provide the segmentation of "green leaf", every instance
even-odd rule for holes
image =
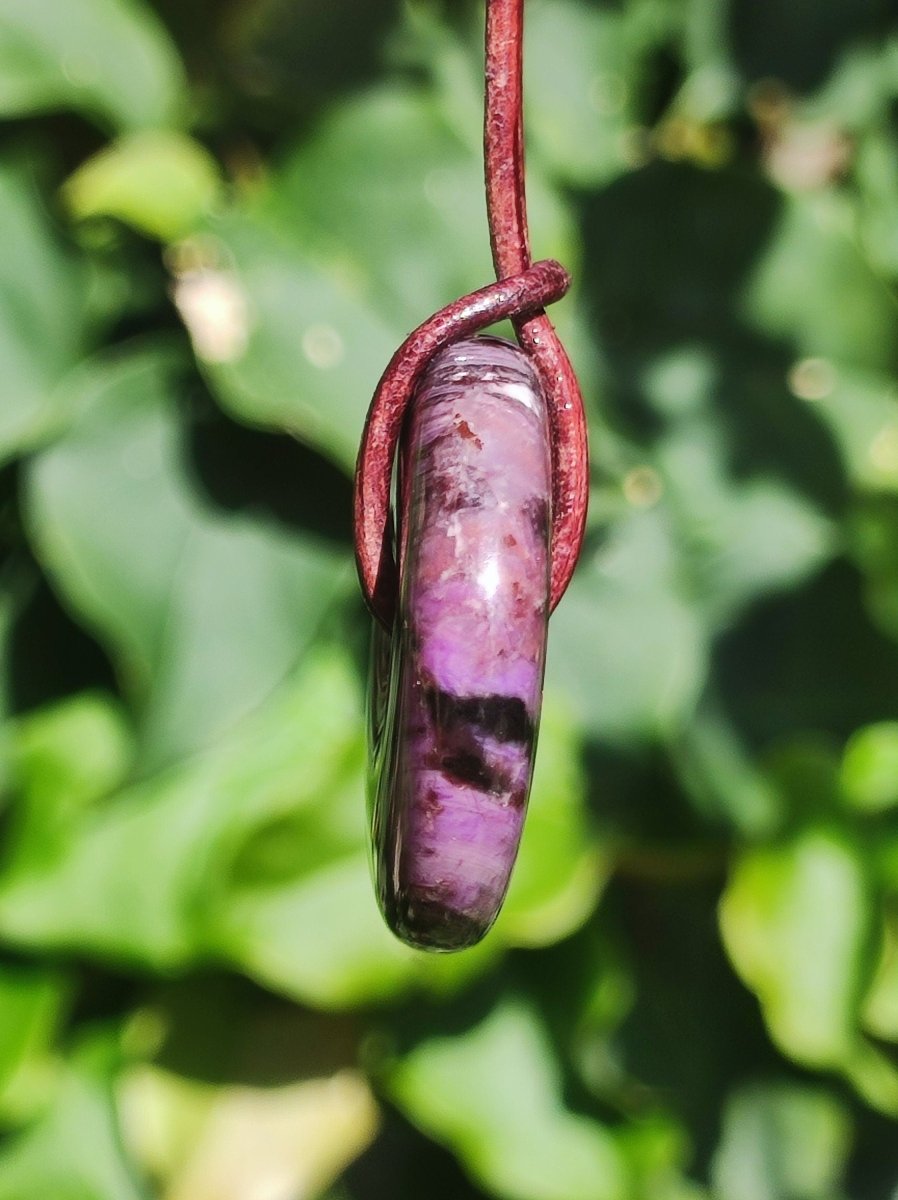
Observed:
[[[399,332],[406,332],[445,304],[490,279],[491,269],[482,194],[482,168],[475,153],[453,134],[433,98],[425,92],[393,87],[380,89],[338,107],[309,142],[298,147],[285,162],[283,176],[273,198],[283,217],[299,223],[299,234],[323,244],[330,257],[356,276],[370,303],[387,314]]]
[[[697,601],[706,607],[710,621],[725,628],[739,609],[763,594],[794,585],[826,560],[835,550],[834,528],[805,496],[767,469],[748,476],[734,467],[734,434],[717,395],[727,371],[738,371],[738,352],[731,361],[719,362],[698,345],[676,348],[655,357],[641,374],[648,401],[664,419],[666,428],[650,451],[650,464],[633,469],[624,480],[624,492],[634,503],[631,481],[642,472],[671,511],[677,534],[681,560],[691,579]],[[762,413],[754,413],[749,420],[760,430],[764,423]],[[790,440],[805,442],[790,429]],[[769,442],[769,430],[760,435]]]
[[[85,322],[81,299],[86,277],[75,261],[63,250],[40,206],[39,199],[25,172],[15,163],[0,161],[0,225],[5,231],[6,249],[0,262],[0,360],[4,364],[0,380],[0,465],[20,450],[30,448],[59,422],[63,403],[56,391],[56,384],[84,350]]]
[[[186,429],[179,412],[177,361],[151,347],[88,366],[79,378],[84,416],[55,446],[36,457],[28,474],[26,504],[31,538],[57,589],[78,615],[105,643],[141,713],[140,738],[144,765],[156,765],[210,743],[266,697],[310,643],[325,613],[348,582],[348,565],[312,538],[252,516],[216,509],[204,494],[187,460]]]
[[[437,960],[405,949],[389,933],[378,915],[368,871],[363,776],[363,723],[357,682],[342,653],[317,653],[257,712],[237,726],[222,745],[123,791],[97,811],[68,811],[66,823],[23,822],[0,880],[0,934],[18,945],[47,950],[75,949],[166,969],[213,958],[227,961],[274,989],[313,1005],[338,1008],[390,995],[416,981],[439,990],[483,967],[488,956],[448,970]]]
[[[316,1006],[343,1009],[366,1001],[386,999],[403,990],[417,974],[413,953],[400,945],[386,929],[377,910],[365,851],[360,846],[355,852],[275,887],[243,891],[229,898],[215,941],[246,971],[267,986]],[[355,796],[360,803],[361,792],[356,787]]]
[[[514,1200],[619,1200],[628,1194],[623,1159],[612,1135],[598,1122],[569,1110],[563,1104],[560,1073],[545,1031],[534,1011],[520,999],[506,998],[478,1024],[454,1036],[437,1036],[421,1041],[391,1069],[387,1082],[390,1095],[427,1134],[452,1148],[478,1183],[494,1194]]]
[[[119,705],[108,696],[98,693],[81,693],[31,713],[15,722],[12,733],[14,775],[24,804],[48,824],[61,815],[79,811],[109,793],[123,782],[129,768],[133,749],[130,728]]]
[[[214,239],[199,242],[195,251],[189,243],[183,252],[187,265],[176,278],[174,296],[215,396],[226,411],[246,423],[289,431],[351,473],[367,408],[377,381],[403,334],[386,320],[350,273],[321,264],[293,231],[256,209],[231,212],[213,223]],[[190,265],[195,253],[202,266]]]
[[[492,279],[479,154],[453,134],[448,116],[431,93],[390,85],[336,106],[311,137],[289,153],[265,195],[235,206],[207,227],[211,238],[185,248],[186,267],[176,284],[175,297],[216,395],[226,410],[245,422],[292,431],[348,470],[352,470],[365,413],[378,380],[401,340],[433,312]],[[554,255],[571,262],[572,236],[568,219],[558,200],[536,177],[530,196],[534,243],[541,257]],[[223,310],[230,314],[233,336],[214,337]]]
[[[501,949],[499,939],[468,956],[436,957],[407,949],[389,933],[378,912],[370,875],[364,795],[364,750],[358,690],[340,655],[311,662],[282,721],[267,720],[268,737],[242,765],[241,780],[232,791],[248,828],[245,840],[218,872],[221,896],[205,936],[213,948],[269,987],[319,1007],[338,1008],[389,997],[416,983],[440,994],[482,971]],[[282,786],[274,794],[264,779],[281,762]],[[259,790],[266,803],[254,806],[252,798]]]
[[[527,82],[527,131],[537,160],[568,184],[589,185],[603,183],[626,168],[627,134],[632,120],[632,78],[635,56],[627,34],[626,17],[620,12],[592,8],[569,0],[533,4],[528,11],[525,47],[525,70]]]
[[[46,966],[3,963],[0,967],[0,1121],[19,1121],[44,1101],[54,1079],[52,1046],[66,991],[65,981],[58,971]]]
[[[871,127],[877,127],[887,116],[889,105],[894,92],[894,68],[893,47],[888,38],[864,37],[863,25],[873,14],[857,9],[850,12],[844,9],[839,15],[851,21],[853,17],[860,27],[842,41],[832,75],[815,94],[804,99],[802,108],[810,117],[824,119],[854,134]],[[804,40],[807,35],[804,31],[801,35]]]
[[[873,1108],[889,1118],[898,1119],[898,1070],[889,1055],[867,1040],[859,1040],[843,1066],[844,1073],[859,1095]]]
[[[372,1141],[378,1126],[378,1108],[361,1073],[345,1068],[324,1077],[312,1061],[313,1076],[276,1086],[215,1085],[144,1065],[129,1073],[122,1085],[124,1127],[130,1141],[150,1167],[166,1197],[196,1200],[244,1200],[249,1196],[291,1197],[320,1194]]]
[[[864,248],[876,266],[892,277],[898,273],[898,232],[895,228],[894,216],[898,203],[898,160],[896,140],[887,120],[878,120],[861,132],[855,158],[854,170],[861,196],[858,215]]]
[[[11,585],[0,590],[0,813],[5,806],[5,799],[8,791],[11,787],[11,765],[9,716],[11,675],[10,667],[11,657],[11,634],[17,607]]]
[[[891,374],[859,371],[838,367],[825,359],[811,358],[796,362],[790,377],[795,391],[813,405],[813,410],[829,428],[838,443],[847,473],[857,488],[873,491],[898,492],[898,399]]]
[[[80,0],[63,19],[52,5],[21,0],[5,0],[0,17],[0,115],[9,118],[65,108],[77,109],[105,126],[123,129],[147,128],[166,123],[182,107],[184,81],[181,65],[165,30],[151,8],[140,0]]]
[[[218,748],[130,788],[96,811],[68,808],[66,825],[58,830],[36,820],[26,824],[13,847],[0,889],[0,924],[7,936],[26,944],[78,946],[166,965],[183,961],[209,941],[225,940],[216,922],[227,925],[226,899],[233,872],[247,869],[245,855],[250,855],[250,879],[258,881],[260,869],[246,843],[277,820],[292,817],[315,847],[288,864],[295,876],[326,866],[325,848],[333,855],[360,855],[364,824],[358,756],[361,720],[354,680],[340,659],[318,666],[314,661]],[[348,795],[347,776],[356,789],[354,810],[337,801],[339,794]]]
[[[43,1195],[58,1200],[146,1200],[145,1193],[139,1185],[121,1147],[107,1063],[109,1049],[99,1043],[82,1050],[74,1063],[65,1070],[52,1105],[44,1116],[30,1129],[0,1151],[0,1200],[22,1200],[26,1196]]]
[[[780,817],[784,826],[791,827],[819,824],[829,819],[838,820],[845,805],[839,778],[839,759],[837,749],[829,739],[818,735],[804,734],[778,743],[762,757],[760,764],[771,784],[777,791],[780,804]]]
[[[888,912],[883,923],[883,940],[878,965],[863,1005],[863,1019],[865,1028],[877,1038],[898,1043],[898,919],[893,912]]]
[[[722,1136],[711,1167],[716,1193],[728,1200],[833,1200],[840,1195],[851,1144],[851,1122],[843,1107],[824,1090],[790,1083],[750,1085],[736,1092],[728,1101],[724,1116]]]
[[[705,634],[698,615],[682,595],[677,578],[677,559],[665,513],[657,509],[628,515],[611,529],[608,539],[597,551],[588,549],[563,604],[553,618],[547,677],[549,686],[561,693],[586,732],[617,740],[656,735],[681,720],[697,700],[706,669]]]
[[[462,140],[453,129],[448,99],[436,98],[430,92],[394,86],[376,89],[337,107],[309,141],[297,147],[287,159],[271,201],[282,221],[316,244],[358,282],[377,311],[384,311],[403,335],[439,308],[493,278],[485,213],[479,139]],[[529,197],[532,240],[539,257],[570,259],[572,233],[563,207],[536,172]]]
[[[790,338],[804,355],[817,356],[850,366],[869,369],[889,369],[896,349],[895,308],[889,292],[851,241],[851,215],[840,196],[829,192],[788,201],[781,211],[768,248],[755,265],[743,295],[745,317],[767,336]]]
[[[216,163],[209,153],[194,140],[179,132],[159,130],[132,134],[113,143],[83,163],[63,186],[63,197],[74,217],[81,220],[102,215],[114,217],[142,232],[163,241],[171,241],[193,229],[207,214],[219,192],[220,178]]]
[[[740,977],[758,995],[768,1027],[776,1043],[798,1062],[817,1067],[838,1066],[850,1058],[857,1035],[857,1018],[871,918],[867,882],[862,862],[850,842],[825,829],[810,829],[788,843],[746,851],[737,861],[721,902],[720,921],[726,949]]]
[[[586,809],[586,778],[580,758],[581,751],[574,721],[563,703],[550,693],[544,699],[532,793],[520,849],[508,895],[493,934],[513,945],[537,946],[555,942],[578,928],[594,908],[608,870],[595,833],[591,828]]]
[[[880,812],[898,804],[898,722],[883,722],[857,731],[847,743],[841,769],[841,781],[847,798],[861,812]]]
[[[630,1194],[650,1196],[654,1200],[709,1200],[709,1193],[685,1175],[690,1149],[683,1129],[677,1121],[656,1113],[628,1123],[621,1129],[620,1141],[635,1180]]]
[[[859,506],[850,529],[850,551],[865,575],[867,609],[873,621],[886,635],[898,641],[898,504],[892,498],[880,497],[875,501]]]
[[[678,422],[679,427],[660,442],[656,458],[657,468],[669,492],[669,501],[681,541],[680,559],[692,576],[697,600],[704,605],[713,624],[725,627],[739,609],[759,596],[797,584],[833,554],[833,528],[813,506],[797,492],[770,477],[758,477],[743,483],[729,477],[725,470],[727,456],[718,422],[695,419]]]
[[[753,756],[736,726],[722,710],[719,700],[709,689],[687,726],[671,741],[671,750],[678,774],[695,808],[707,817],[716,818],[720,813],[736,827],[743,836],[754,838],[771,835],[782,826],[781,797],[777,795],[770,779]]]

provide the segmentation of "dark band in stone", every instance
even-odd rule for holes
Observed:
[[[461,749],[443,756],[440,762],[440,769],[447,778],[455,782],[474,787],[481,791],[498,794],[504,791],[504,782],[480,754],[468,749]]]
[[[525,505],[525,512],[537,537],[543,539],[547,537],[549,530],[549,508],[547,499],[533,496]]]
[[[524,701],[519,697],[494,694],[478,696],[459,696],[432,686],[425,688],[425,699],[434,724],[439,727],[450,728],[456,725],[467,727],[473,726],[496,741],[530,744],[534,737],[534,725]]]

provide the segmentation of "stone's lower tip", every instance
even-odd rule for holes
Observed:
[[[491,923],[477,920],[464,913],[452,909],[429,897],[422,897],[408,891],[396,898],[393,903],[385,906],[385,915],[390,929],[405,943],[415,948],[439,952],[448,952],[466,949],[478,943],[488,931]]]

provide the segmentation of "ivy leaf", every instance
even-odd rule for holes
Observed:
[[[827,830],[810,828],[787,843],[746,851],[737,862],[721,901],[720,918],[725,946],[740,976],[758,995],[771,1035],[784,1051],[800,1063],[818,1067],[842,1066],[851,1058],[857,1038],[857,1018],[871,917],[864,866],[850,842]]]
[[[716,1192],[730,1200],[828,1200],[840,1194],[851,1142],[851,1122],[843,1107],[826,1090],[795,1084],[750,1085],[738,1091],[729,1099],[724,1115],[722,1136],[711,1167]]]
[[[850,367],[872,370],[889,368],[896,349],[894,305],[887,289],[850,240],[850,216],[837,195],[829,192],[805,198],[790,199],[780,210],[768,247],[753,267],[742,297],[746,317],[768,336],[787,337],[797,345],[803,355],[823,357]],[[831,303],[833,294],[841,297],[838,306]]]
[[[595,831],[591,828],[586,809],[586,781],[575,725],[562,701],[549,693],[545,698],[540,725],[539,742],[532,792],[519,853],[508,894],[493,934],[514,945],[536,946],[552,943],[578,929],[594,907],[608,870]]]
[[[332,1075],[306,1078],[278,1086],[214,1085],[144,1065],[128,1074],[122,1084],[123,1118],[127,1139],[161,1182],[165,1196],[175,1200],[242,1200],[256,1193],[275,1196],[318,1195],[374,1139],[379,1113],[368,1085],[359,1072],[344,1069]]]
[[[35,458],[28,475],[26,502],[31,538],[62,597],[106,644],[141,715],[140,740],[145,768],[174,758],[209,743],[266,697],[307,647],[326,611],[348,582],[349,566],[317,540],[253,517],[217,509],[204,494],[188,459],[187,431],[178,408],[178,362],[156,348],[91,365],[79,378],[84,416],[54,446]]]
[[[825,360],[811,358],[797,363],[792,372],[793,381],[836,438],[848,475],[862,491],[898,492],[898,400],[890,374],[858,371],[835,365]]]
[[[69,806],[52,825],[41,819],[32,793],[15,801],[19,818],[0,882],[0,935],[18,946],[49,951],[70,950],[139,962],[157,970],[212,960],[225,961],[285,995],[325,1008],[342,1008],[371,999],[383,999],[417,982],[440,991],[482,969],[499,950],[450,962],[407,950],[390,935],[378,914],[369,877],[364,799],[362,716],[357,681],[343,653],[317,651],[260,710],[243,721],[222,744],[121,791],[108,803],[91,810]]]
[[[898,722],[882,722],[857,730],[846,747],[841,770],[842,785],[849,801],[861,812],[879,812],[898,805]]]
[[[41,210],[24,170],[15,162],[0,160],[0,220],[9,243],[0,263],[0,360],[4,364],[0,384],[0,463],[35,444],[58,424],[65,405],[56,388],[63,374],[73,366],[85,345],[85,321],[79,296],[85,285],[85,271],[62,247]]]
[[[677,430],[661,440],[656,457],[657,468],[670,493],[669,502],[677,528],[680,561],[689,572],[694,590],[713,624],[724,629],[738,611],[759,596],[797,584],[834,553],[833,527],[808,500],[776,479],[760,476],[742,483],[724,473],[725,454],[717,424],[699,419],[680,422]]]
[[[124,129],[150,128],[174,118],[183,103],[184,78],[181,64],[166,31],[150,7],[137,0],[79,0],[63,22],[54,6],[20,0],[5,0],[0,17],[0,115],[8,118],[68,108],[77,109],[105,126]]]
[[[126,778],[133,753],[131,731],[120,705],[102,693],[81,693],[18,718],[10,737],[15,750],[12,756],[14,779],[26,805],[48,827],[61,815],[79,811],[113,791]]]
[[[881,1039],[898,1043],[898,921],[892,912],[887,911],[883,925],[882,946],[877,967],[863,1006],[864,1027],[875,1036]]]
[[[621,1200],[628,1193],[623,1159],[613,1136],[599,1122],[568,1110],[563,1103],[560,1074],[545,1031],[536,1013],[520,998],[506,997],[479,1023],[453,1036],[434,1036],[421,1041],[390,1070],[386,1085],[391,1096],[428,1135],[450,1146],[481,1186],[510,1200]]]
[[[265,195],[232,207],[206,227],[212,241],[199,239],[197,252],[211,259],[205,281],[208,306],[190,302],[203,277],[184,276],[176,285],[176,298],[214,392],[226,411],[248,423],[290,430],[349,471],[353,466],[365,414],[380,375],[403,337],[435,311],[492,279],[479,153],[456,136],[442,107],[428,94],[394,85],[379,88],[336,108],[306,140],[289,152]],[[572,259],[571,225],[560,201],[536,179],[530,195],[534,242],[541,255]],[[220,347],[203,337],[203,322],[210,309],[225,303],[225,294],[240,314],[245,333]],[[184,248],[188,266],[193,252]]]
[[[387,314],[397,330],[405,333],[443,305],[489,280],[491,272],[482,189],[482,167],[475,152],[454,135],[434,100],[417,90],[385,87],[336,109],[311,140],[295,149],[286,161],[276,197],[277,210],[299,222],[299,232],[323,245],[329,257],[354,274],[371,302]]]
[[[44,965],[4,963],[0,969],[0,1121],[18,1123],[44,1103],[52,1089],[55,1078],[54,1072],[53,1043],[67,990],[66,981],[59,971]]]
[[[200,363],[222,408],[248,424],[287,431],[322,453],[350,474],[353,468],[364,417],[378,379],[402,336],[366,297],[351,273],[323,265],[294,234],[265,212],[252,208],[229,212],[210,225],[214,240],[198,242],[200,260],[211,260],[195,270],[191,265],[191,243],[183,251],[187,266],[175,282],[175,298],[189,332]]]
[[[245,893],[302,880],[314,890],[318,872],[347,857],[365,867],[362,791],[359,767],[361,720],[354,678],[342,659],[311,663],[220,746],[123,790],[112,801],[90,811],[72,806],[51,825],[34,817],[35,794],[25,792],[15,804],[23,812],[0,884],[0,925],[6,937],[20,945],[78,949],[128,957],[158,967],[177,965],[211,953],[247,960],[280,951],[276,942],[257,948],[252,931],[238,919]],[[359,918],[350,904],[336,946]],[[304,977],[302,956],[297,958],[289,981],[297,988]],[[268,832],[274,825],[286,844],[272,848]],[[290,940],[304,934],[302,926],[282,931]],[[393,950],[385,929],[379,947]],[[304,935],[314,939],[318,928],[309,926]]]
[[[635,56],[624,13],[593,8],[566,0],[534,4],[528,14],[528,28],[525,46],[525,69],[527,81],[527,129],[540,162],[552,173],[568,183],[582,186],[603,183],[626,168],[626,134],[630,124],[634,97],[630,88]]]
[[[666,515],[658,509],[628,515],[611,529],[607,542],[597,550],[588,550],[552,625],[552,641],[547,670],[549,685],[560,690],[587,733],[624,741],[661,733],[688,712],[699,694],[706,668],[706,638],[698,614],[682,594],[676,579],[676,556]]]
[[[112,143],[80,165],[63,187],[63,197],[73,215],[81,220],[101,215],[114,217],[161,241],[171,241],[193,229],[207,214],[219,192],[220,178],[214,159],[198,142],[179,132],[168,130],[155,130],[136,133]]]
[[[39,1194],[65,1200],[147,1200],[123,1151],[115,1113],[108,1060],[114,1052],[108,1041],[100,1035],[82,1048],[75,1060],[64,1069],[53,1103],[38,1123],[0,1150],[0,1200],[22,1200],[23,1196]]]

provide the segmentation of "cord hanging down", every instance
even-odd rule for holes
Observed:
[[[497,281],[450,304],[423,323],[400,346],[380,380],[369,410],[357,462],[354,504],[356,554],[363,595],[376,618],[388,629],[392,621],[397,579],[391,548],[389,502],[393,465],[404,416],[417,382],[430,359],[440,348],[510,317],[520,343],[537,369],[547,400],[551,436],[553,517],[550,610],[557,605],[572,576],[582,543],[588,496],[588,456],[582,396],[571,364],[544,308],[565,294],[571,281],[563,266],[551,260],[531,264],[524,180],[522,90],[523,0],[487,0],[484,144],[486,196],[491,245]]]

